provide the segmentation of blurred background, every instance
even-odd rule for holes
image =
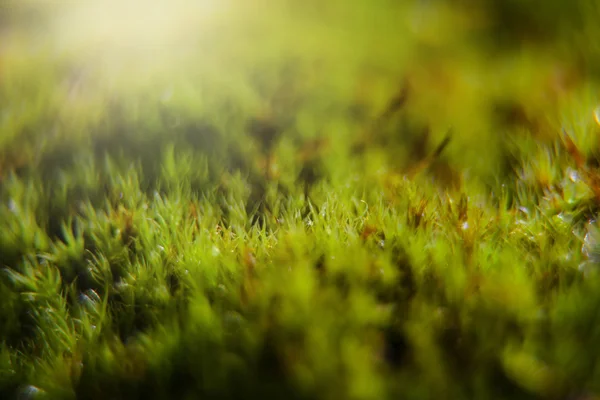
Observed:
[[[554,140],[563,128],[583,132],[577,136],[587,141],[594,128],[593,112],[596,105],[600,55],[599,30],[600,5],[592,0],[534,0],[304,1],[274,0],[252,1],[180,0],[169,2],[113,1],[99,2],[21,1],[5,0],[0,7],[0,101],[1,107],[0,170],[40,164],[40,154],[65,161],[65,139],[74,146],[124,146],[124,143],[186,136],[177,122],[218,126],[216,137],[195,139],[235,164],[234,153],[253,147],[245,126],[249,118],[270,119],[286,127],[281,151],[283,156],[286,141],[304,142],[316,138],[329,138],[340,159],[350,157],[357,148],[380,160],[391,153],[385,163],[401,170],[435,148],[451,130],[453,143],[444,150],[445,171],[460,171],[492,181],[510,168],[513,135],[529,135],[537,141]],[[106,129],[106,117],[129,127]],[[227,142],[232,141],[247,144],[233,150]],[[144,130],[145,139],[134,132]],[[120,144],[110,142],[118,135]]]

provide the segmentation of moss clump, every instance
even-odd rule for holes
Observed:
[[[0,96],[0,398],[97,399],[165,398],[420,399],[576,399],[600,397],[600,320],[599,231],[600,182],[597,61],[600,9],[592,2],[441,1],[396,3],[380,0],[369,2],[278,2],[262,13],[240,3],[200,25],[191,11],[172,36],[152,36],[157,46],[105,47],[83,39],[97,33],[85,22],[77,39],[65,38],[64,21],[82,21],[88,7],[7,3],[1,7]],[[32,17],[40,24],[37,32],[28,26]],[[548,21],[561,21],[553,32]],[[117,42],[128,43],[124,32]]]

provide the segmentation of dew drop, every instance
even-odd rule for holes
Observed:
[[[45,392],[41,389],[40,389],[35,386],[31,385],[27,385],[20,390],[17,398],[20,400],[38,399],[42,398]]]
[[[568,171],[568,175],[570,180],[575,183],[580,181],[581,179],[580,175],[579,174],[576,170],[569,168]]]
[[[18,208],[17,203],[13,200],[15,199],[10,199],[8,205],[9,210],[14,214],[17,214],[18,212]]]

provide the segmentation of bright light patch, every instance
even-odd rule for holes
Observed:
[[[120,62],[125,60],[129,63],[137,61],[136,68],[149,67],[154,63],[165,63],[175,55],[194,51],[194,47],[200,43],[221,11],[225,8],[225,2],[217,0],[168,0],[154,1],[126,0],[105,0],[101,1],[88,1],[76,3],[59,13],[56,23],[55,45],[60,52],[74,55],[76,57],[97,57],[103,62]]]
[[[100,2],[82,2],[66,15],[61,28],[62,39],[71,43],[78,40],[95,42],[99,44],[121,47],[143,47],[147,45],[158,45],[165,44],[191,28],[206,22],[215,10],[215,3],[207,0],[195,1],[138,1],[132,0],[126,1],[108,0]]]

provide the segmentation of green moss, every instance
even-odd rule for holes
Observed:
[[[107,48],[90,39],[95,25],[85,19],[86,7],[9,2],[1,7],[0,85],[0,397],[69,399],[212,398],[383,399],[387,398],[544,399],[600,397],[598,242],[597,214],[600,195],[598,97],[598,7],[592,2],[439,1],[377,2],[272,2],[266,12],[241,3],[214,13],[213,21],[191,10],[173,33],[157,26],[151,54],[122,35]],[[65,21],[73,23],[74,35],[65,34]]]

